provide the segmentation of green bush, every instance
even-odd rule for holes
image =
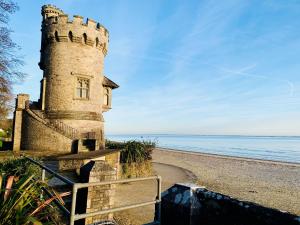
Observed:
[[[120,162],[123,163],[138,163],[153,159],[151,157],[152,151],[155,147],[156,146],[155,142],[149,141],[138,141],[132,140],[125,142],[118,142],[114,141],[106,140],[106,148],[111,149],[122,149],[121,153]]]
[[[106,140],[105,143],[105,147],[108,149],[124,149],[126,144],[126,142],[121,142]]]
[[[152,158],[151,153],[152,155],[152,151],[155,147],[155,143],[150,141],[128,141],[127,143],[126,141],[124,148],[121,152],[120,161],[122,163],[141,163],[145,161],[151,160]]]

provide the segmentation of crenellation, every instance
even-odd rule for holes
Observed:
[[[108,32],[104,26],[91,19],[87,19],[84,24],[82,16],[73,16],[73,21],[70,21],[69,16],[59,9],[51,5],[47,5],[42,7],[42,14],[43,18],[42,23],[41,53],[39,65],[41,70],[43,70],[43,81],[41,84],[41,92],[38,109],[34,109],[41,111],[42,119],[38,120],[30,115],[25,113],[24,120],[18,120],[19,125],[23,127],[22,132],[18,134],[17,125],[15,131],[16,135],[16,145],[15,149],[36,149],[39,145],[41,150],[54,150],[58,147],[63,151],[68,152],[75,149],[85,151],[81,149],[80,145],[88,139],[88,143],[94,143],[91,147],[87,147],[91,150],[98,150],[103,149],[105,144],[104,133],[104,124],[103,113],[108,110],[103,106],[111,102],[111,90],[118,87],[115,85],[106,86],[105,79],[103,73],[104,58],[107,53],[108,39]],[[58,133],[50,127],[46,128],[39,123],[44,119],[51,123],[55,123],[62,124],[75,130],[81,140],[74,140],[69,136],[64,134]],[[33,138],[36,134],[41,134],[37,140]],[[25,110],[16,108],[16,112]],[[81,143],[78,147],[74,141]],[[17,142],[20,138],[21,142]]]
[[[67,14],[61,14],[63,15],[58,15],[57,23],[58,22],[60,24],[64,24],[65,22],[65,24],[69,22],[69,19]]]
[[[97,23],[97,22],[89,18],[88,17],[86,22],[87,26],[93,29],[96,29]]]
[[[74,15],[73,18],[73,23],[76,24],[81,24],[79,25],[83,24],[83,17],[78,15]]]

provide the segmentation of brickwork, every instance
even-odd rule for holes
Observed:
[[[80,208],[82,209],[78,208],[78,212],[85,212],[87,213],[112,208],[114,203],[115,185],[105,185],[101,186],[96,186],[87,188],[87,190],[82,190],[78,194],[79,199],[77,200],[82,202],[86,202],[86,204],[81,204]],[[80,176],[82,182],[96,182],[105,181],[116,180],[116,170],[107,163],[103,161],[92,161],[84,165],[80,170]],[[109,214],[91,217],[86,219],[84,224],[91,224],[102,220],[106,220],[113,219],[113,214]],[[80,221],[80,224],[83,224],[83,221]]]
[[[25,111],[23,114],[22,133],[22,137],[21,146],[22,150],[30,150],[51,151],[53,150],[58,151],[67,152],[71,152],[72,144],[72,140],[53,130],[31,116]]]
[[[16,151],[20,151],[21,147],[22,125],[23,121],[23,111],[25,108],[26,101],[28,101],[29,97],[29,95],[25,94],[18,94],[16,101],[16,109],[14,113],[13,130],[13,150]]]
[[[120,178],[121,169],[120,164],[120,152],[115,153],[111,154],[105,156],[105,160],[110,166],[116,170],[116,174],[118,179]]]
[[[99,25],[89,18],[85,24],[82,17],[77,16],[70,22],[68,16],[61,13],[56,17],[51,17],[47,16],[47,10],[53,6],[44,6],[42,10],[44,17],[42,25],[42,36],[41,59],[40,64],[46,78],[46,89],[45,110],[50,112],[60,110],[81,111],[102,113],[103,99],[103,63],[104,57],[107,51],[108,39],[108,33],[104,27]],[[77,77],[85,78],[89,80],[90,87],[88,100],[81,100],[76,97],[75,88]],[[86,43],[83,39],[86,34]]]

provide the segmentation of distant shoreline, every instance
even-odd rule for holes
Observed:
[[[225,134],[226,135],[218,134],[109,134],[106,136],[141,136],[139,137],[148,136],[194,136],[213,137],[246,137],[263,138],[300,138],[300,135],[243,135]]]
[[[176,135],[170,134],[160,135],[140,134],[135,136],[127,135],[121,135],[107,136],[108,139],[122,142],[123,141],[133,140],[138,141],[150,141],[156,143],[156,146],[163,149],[167,149],[206,154],[211,155],[215,155],[245,159],[252,160],[257,160],[295,164],[300,164],[300,137],[296,136],[255,136],[233,135]]]
[[[294,162],[289,162],[277,160],[274,160],[260,159],[248,157],[235,156],[216,154],[212,153],[208,153],[193,151],[185,150],[181,149],[177,149],[160,147],[159,146],[155,148],[158,150],[160,150],[173,152],[182,153],[194,155],[199,155],[204,156],[215,157],[225,159],[231,159],[247,161],[252,162],[257,162],[275,164],[286,165],[300,167],[300,163]]]

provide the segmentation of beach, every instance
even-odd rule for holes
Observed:
[[[200,186],[204,186],[208,189],[217,192],[242,200],[254,202],[264,206],[274,208],[295,214],[300,215],[300,164],[251,159],[247,158],[232,157],[167,149],[156,148],[152,153],[154,173],[162,176],[162,191],[166,190],[176,183],[196,183]],[[155,197],[155,191],[156,183],[149,181],[141,183],[130,183],[118,186],[116,193],[116,205],[120,206],[143,201],[153,200]],[[132,224],[137,225],[151,222],[154,214],[154,207],[146,207],[129,210],[117,214],[115,216],[127,220],[123,224]]]
[[[196,178],[196,183],[209,189],[218,192],[240,199],[254,202],[265,206],[274,208],[300,215],[300,164],[270,161],[262,160],[246,159],[235,157],[230,157],[189,152],[166,149],[160,149],[158,148],[153,151],[153,162],[166,164],[176,166],[191,172]]]

